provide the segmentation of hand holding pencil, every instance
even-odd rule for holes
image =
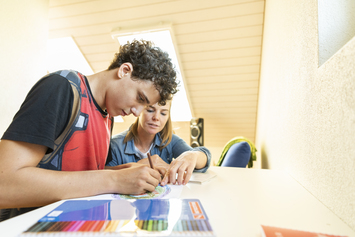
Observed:
[[[191,169],[192,166],[190,165],[184,169],[182,170],[184,170],[182,174],[178,172],[177,168],[181,166],[186,164],[186,160],[185,162],[177,162],[174,160],[171,164],[171,165],[167,167],[167,169],[163,167],[160,167],[155,170],[158,170],[161,174],[161,179],[160,184],[163,186],[169,183],[176,184],[176,183],[180,185],[183,184],[185,185],[187,183],[191,176],[191,174],[187,173],[188,171],[192,174],[193,169]],[[150,153],[148,151],[147,156],[151,169],[155,169]],[[170,170],[174,170],[171,173]],[[179,176],[180,174],[180,177],[176,177]]]
[[[167,168],[170,166],[163,161],[163,165],[154,166],[153,160],[149,152],[147,154],[147,159],[148,157],[149,164],[151,168],[156,170],[161,174],[161,178],[160,183],[164,177],[164,174],[168,173],[167,172]]]

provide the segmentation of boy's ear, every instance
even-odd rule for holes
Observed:
[[[123,78],[125,76],[131,75],[132,71],[133,71],[133,67],[131,63],[123,63],[119,68],[117,72],[118,74],[118,78]]]

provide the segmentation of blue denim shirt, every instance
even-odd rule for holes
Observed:
[[[184,152],[187,151],[201,151],[205,153],[207,157],[207,162],[205,167],[201,169],[195,169],[194,172],[206,172],[210,165],[211,159],[211,155],[210,151],[206,148],[201,146],[201,147],[192,148],[181,138],[174,134],[172,135],[172,139],[170,143],[164,148],[160,151],[159,147],[162,142],[161,138],[159,133],[155,135],[150,155],[158,154],[166,163],[171,164],[172,158],[176,158]],[[111,148],[112,160],[107,163],[106,166],[115,166],[127,163],[140,161],[140,158],[136,154],[133,139],[125,143],[123,142],[125,137],[129,130],[123,132],[112,137],[111,142]]]

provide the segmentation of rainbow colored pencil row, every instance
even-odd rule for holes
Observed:
[[[173,230],[174,231],[180,232],[181,231],[189,231],[208,232],[212,232],[212,229],[210,223],[206,220],[179,220],[174,227]]]
[[[34,234],[38,237],[38,234],[62,233],[62,234],[66,233],[71,234],[76,232],[87,233],[117,233],[129,231],[130,232],[136,232],[142,230],[156,232],[168,230],[168,220],[136,220],[130,224],[134,226],[126,225],[132,220],[111,220],[101,221],[70,221],[48,222],[38,222],[28,229],[23,235],[29,235]],[[179,220],[175,225],[172,231],[173,231],[174,235],[179,234],[186,236],[194,236],[197,234],[200,236],[212,236],[213,234],[211,226],[207,220]],[[129,229],[125,227],[130,227]]]

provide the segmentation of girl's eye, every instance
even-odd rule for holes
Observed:
[[[144,100],[142,96],[140,94],[139,96],[139,100],[140,102],[144,102]]]
[[[166,116],[166,114],[165,113],[161,113],[161,115]]]

